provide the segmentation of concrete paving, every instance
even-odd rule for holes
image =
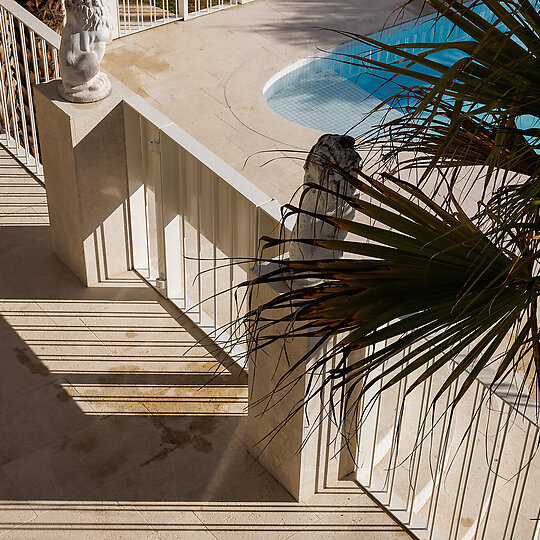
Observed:
[[[403,540],[409,537],[361,489],[323,492],[302,504],[296,503],[247,451],[244,441],[247,387],[245,374],[227,369],[198,340],[196,328],[132,272],[86,289],[51,253],[45,190],[0,147],[0,451],[0,537],[7,540],[158,539],[190,540],[241,539],[324,539]]]
[[[262,93],[263,87],[272,76],[291,64],[316,53],[318,49],[326,50],[346,40],[341,34],[321,28],[349,31],[368,34],[395,23],[402,0],[255,0],[254,2],[188,21],[173,23],[118,39],[109,45],[103,62],[104,68],[146,99],[268,194],[282,203],[288,202],[303,180],[303,158],[320,135],[318,131],[295,124],[274,113],[266,103]],[[399,16],[400,20],[413,18],[419,13],[422,2],[410,4]],[[351,126],[357,122],[351,118]]]

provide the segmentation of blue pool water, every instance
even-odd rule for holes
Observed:
[[[377,61],[389,63],[398,59],[395,55],[382,51],[378,51],[356,41],[351,41],[335,49],[323,57],[306,59],[285,70],[269,81],[264,90],[266,101],[275,112],[296,123],[326,132],[360,136],[379,124],[383,115],[389,120],[401,114],[396,110],[386,108],[370,115],[370,111],[393,93],[399,92],[398,85],[411,86],[422,84],[418,80],[403,76],[396,76],[394,85],[381,87],[381,78],[385,72],[344,63],[345,55],[369,56]],[[426,43],[465,40],[467,36],[446,19],[439,19],[435,25],[433,15],[389,28],[370,37],[389,44]],[[460,51],[452,49],[429,56],[434,60],[449,65],[465,55]],[[494,15],[483,5],[474,10],[486,20],[494,20]],[[414,66],[428,74],[437,74],[428,68]]]

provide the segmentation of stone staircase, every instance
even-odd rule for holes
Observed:
[[[145,539],[307,538],[394,539],[410,537],[363,492],[331,489],[301,504],[296,502],[248,452],[243,442],[248,389],[244,372],[224,367],[188,320],[132,272],[87,289],[51,254],[45,190],[0,146],[0,360],[3,372],[0,381],[0,536],[7,539]]]

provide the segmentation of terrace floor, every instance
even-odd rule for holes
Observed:
[[[105,69],[146,99],[167,116],[280,203],[287,203],[303,180],[303,158],[322,133],[291,122],[276,114],[266,103],[262,93],[264,85],[272,76],[293,63],[316,53],[318,49],[326,50],[348,39],[339,34],[321,28],[326,28],[370,34],[396,22],[396,9],[403,4],[403,0],[256,0],[250,3],[185,22],[176,22],[118,39],[108,46],[103,62]],[[401,13],[403,20],[412,19],[420,13],[423,2],[416,0]],[[351,119],[352,126],[360,119]]]
[[[0,468],[0,537],[11,540],[117,539],[327,539],[404,540],[409,536],[362,492],[323,493],[300,505],[248,453],[243,438],[247,389],[245,373],[226,369],[201,345],[195,328],[177,311],[132,272],[91,288],[84,287],[51,253],[45,190],[0,147]]]

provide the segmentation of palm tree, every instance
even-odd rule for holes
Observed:
[[[358,179],[340,170],[341,176],[362,194],[354,198],[336,193],[361,216],[355,220],[331,218],[317,213],[311,215],[352,235],[343,241],[265,238],[265,248],[279,247],[285,252],[290,241],[312,244],[345,253],[341,260],[300,261],[283,259],[275,270],[248,282],[248,290],[286,277],[299,285],[251,311],[241,321],[249,331],[248,352],[254,355],[278,340],[316,338],[328,351],[309,368],[314,373],[324,368],[326,385],[355,402],[340,407],[341,420],[377,382],[382,393],[400,382],[406,384],[405,397],[431,376],[451,367],[435,394],[433,405],[454,382],[460,386],[449,406],[454,408],[483,369],[496,363],[492,390],[519,371],[524,375],[520,393],[538,397],[540,390],[540,342],[538,333],[540,218],[540,17],[534,0],[477,0],[467,6],[456,0],[426,0],[437,12],[435,23],[446,18],[457,31],[457,38],[437,43],[386,44],[364,35],[342,33],[391,59],[383,62],[375,54],[341,55],[341,61],[356,64],[382,78],[389,92],[379,107],[400,109],[402,116],[378,126],[361,145],[383,149],[383,165],[372,174],[361,173]],[[482,192],[477,211],[470,216],[462,209],[456,186],[466,192],[475,186]],[[290,384],[290,378],[308,355],[290,367],[276,386]],[[440,55],[450,50],[458,53],[452,64],[441,62]],[[286,205],[286,215],[308,213],[302,206]],[[362,359],[348,362],[352,352],[361,348],[368,351]],[[316,285],[301,285],[306,278],[317,278]],[[403,85],[401,76],[417,81],[412,85]],[[331,346],[333,337],[347,333]],[[417,176],[414,184],[403,179]]]

